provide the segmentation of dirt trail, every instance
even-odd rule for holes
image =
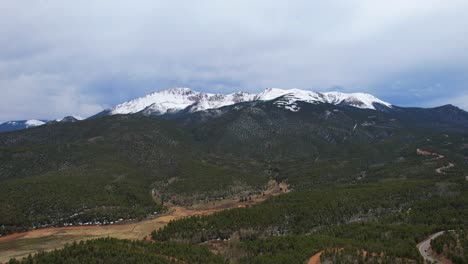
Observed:
[[[444,171],[444,170],[449,169],[453,167],[454,167],[456,166],[452,163],[450,163],[446,166],[444,166],[436,169],[436,172],[440,174],[447,174]]]
[[[428,151],[421,149],[418,148],[416,151],[417,151],[417,154],[425,156],[436,156],[432,159],[435,160],[442,159],[446,157],[437,153],[432,153]]]
[[[0,263],[6,262],[13,258],[21,258],[42,251],[48,251],[63,247],[67,243],[72,243],[76,241],[93,239],[107,237],[126,239],[140,240],[144,239],[149,240],[149,235],[152,231],[160,228],[166,225],[169,221],[179,219],[185,217],[199,215],[207,215],[224,210],[233,208],[244,207],[260,203],[273,196],[288,192],[287,186],[283,183],[278,185],[272,186],[265,192],[265,196],[252,197],[252,199],[244,202],[239,202],[238,198],[229,199],[197,205],[189,208],[177,206],[170,208],[168,213],[154,218],[136,222],[115,225],[95,226],[75,226],[39,229],[21,233],[17,233],[0,237]]]

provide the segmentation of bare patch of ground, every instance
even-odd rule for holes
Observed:
[[[308,264],[319,264],[321,263],[320,259],[323,252],[324,251],[321,251],[319,252],[314,255],[309,259]]]

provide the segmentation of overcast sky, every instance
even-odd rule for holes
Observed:
[[[376,0],[272,1],[241,0],[231,1],[168,1],[128,1],[106,0],[73,1],[57,0],[2,0],[0,6],[0,121],[37,118],[49,119],[74,114],[86,117],[112,105],[155,91],[177,86],[190,87],[199,91],[226,93],[240,90],[257,92],[269,87],[296,88],[320,91],[368,92],[394,104],[405,106],[435,106],[450,103],[468,110],[468,0],[402,0],[382,1]]]

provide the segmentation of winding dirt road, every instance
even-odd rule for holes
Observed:
[[[444,166],[436,169],[436,172],[440,174],[447,174],[444,171],[444,170],[449,169],[455,166],[453,163],[450,163],[446,166]]]
[[[431,160],[439,160],[444,158],[446,157],[437,153],[433,153],[422,149],[417,148],[416,151],[418,155],[427,156],[433,156],[435,157]],[[448,165],[440,167],[435,170],[438,174],[446,174],[445,171],[446,170],[456,166],[455,165],[454,163],[449,163]]]

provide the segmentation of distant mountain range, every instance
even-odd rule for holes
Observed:
[[[55,120],[38,120],[34,119],[30,120],[20,120],[10,121],[0,124],[0,132],[4,132],[20,130],[35,127],[41,126],[49,123],[64,122],[75,122],[83,120],[83,118],[76,116],[67,116],[63,118]]]
[[[34,127],[43,125],[47,123],[49,121],[45,120],[37,120],[33,119],[31,120],[22,120],[10,121],[0,124],[0,132],[11,131],[19,130]]]
[[[139,113],[148,116],[170,115],[174,114],[191,113],[216,109],[247,102],[254,103],[275,100],[273,105],[294,112],[300,111],[299,103],[317,104],[326,104],[387,112],[400,110],[403,108],[395,106],[372,95],[364,93],[318,92],[296,89],[288,89],[268,88],[258,94],[252,93],[240,92],[229,94],[217,94],[197,92],[189,88],[174,88],[152,93],[142,97],[125,102],[103,111],[91,117],[91,119],[103,116],[108,116],[120,114],[134,114]],[[58,120],[28,120],[10,121],[0,124],[0,132],[19,130],[38,126],[54,122],[75,122],[83,119],[76,116],[68,116]],[[455,107],[455,111],[465,112]]]

